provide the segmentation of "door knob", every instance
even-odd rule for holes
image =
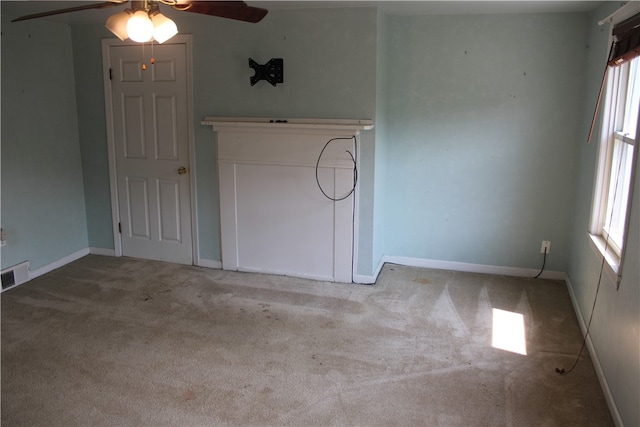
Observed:
[[[178,174],[181,175],[183,175],[187,173],[187,168],[185,167],[180,167],[178,170]]]

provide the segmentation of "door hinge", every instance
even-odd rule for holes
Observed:
[[[109,80],[112,80],[113,79],[112,74],[112,68],[109,68]]]
[[[120,235],[122,232],[122,226],[120,222],[119,221],[118,228]]]

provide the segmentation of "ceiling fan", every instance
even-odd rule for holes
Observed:
[[[266,9],[250,6],[245,1],[204,1],[182,0],[130,0],[130,7],[109,17],[104,26],[122,40],[129,38],[134,41],[142,42],[156,41],[160,44],[178,33],[175,23],[170,19],[160,13],[159,4],[165,4],[178,11],[183,11],[254,23],[261,21],[269,13]],[[103,2],[83,5],[22,16],[11,20],[14,22],[91,9],[103,9],[124,4],[128,0],[110,0]]]

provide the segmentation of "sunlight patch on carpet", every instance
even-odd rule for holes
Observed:
[[[492,347],[524,355],[527,354],[526,348],[525,329],[524,317],[522,314],[493,308],[493,320]]]

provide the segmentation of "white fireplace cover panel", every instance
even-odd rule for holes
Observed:
[[[318,176],[324,190],[329,196],[342,197],[353,188],[353,162],[347,150],[354,154],[354,141],[350,137],[357,134],[357,130],[346,131],[333,129],[292,129],[281,126],[275,129],[267,125],[266,129],[237,127],[217,127],[213,124],[217,132],[221,220],[222,260],[223,269],[271,273],[343,282],[352,282],[354,194],[342,201],[333,201],[326,198],[317,186],[315,171],[317,158],[330,138],[348,138],[334,141],[326,149],[318,170]]]
[[[237,164],[236,169],[237,241],[239,267],[252,271],[264,271],[333,280],[334,276],[334,231],[335,227],[334,206],[319,192],[314,180],[310,178],[314,172],[307,167]],[[321,169],[323,178],[333,174],[333,169]]]

